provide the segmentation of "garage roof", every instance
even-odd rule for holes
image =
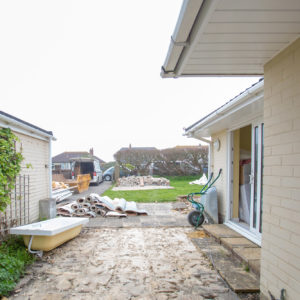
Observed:
[[[30,123],[11,115],[2,111],[0,111],[0,127],[8,127],[10,128],[14,131],[21,133],[27,133],[31,135],[32,136],[49,139],[56,140],[56,139],[53,135],[52,131],[48,131]]]
[[[184,0],[182,7],[170,44],[166,59],[161,72],[162,77],[200,76],[215,75],[262,75],[264,64],[275,56],[300,36],[300,0],[294,0],[188,0]]]

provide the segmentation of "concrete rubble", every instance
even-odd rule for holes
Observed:
[[[12,295],[10,299],[20,300],[77,299],[101,299],[105,300],[132,299],[156,299],[160,300],[167,299],[197,299],[201,300],[208,299],[220,300],[229,299],[237,299],[222,280],[216,271],[212,269],[208,260],[195,247],[186,234],[192,229],[176,228],[145,228],[113,229],[109,228],[101,229],[86,229],[77,238],[46,254],[41,261],[35,263],[27,272],[28,276],[32,276],[32,280]]]
[[[170,181],[167,179],[162,177],[160,178],[156,178],[149,175],[150,176],[134,176],[122,177],[118,179],[117,186],[122,187],[129,187],[138,186],[142,187],[147,186],[170,186]]]
[[[138,209],[136,202],[132,201],[127,201],[124,199],[115,198],[114,201],[107,196],[101,196],[95,193],[91,193],[88,197],[82,197],[70,203],[57,207],[57,215],[71,217],[88,217],[93,218],[98,216],[107,217],[127,217],[127,215],[149,215],[145,210]]]

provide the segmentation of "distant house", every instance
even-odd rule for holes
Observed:
[[[157,148],[153,147],[132,147],[130,143],[129,147],[123,147],[114,154],[114,157],[118,162],[123,163],[128,163],[133,164],[137,163],[140,165],[148,164],[149,162],[149,158],[156,155],[157,154],[159,150]]]
[[[137,151],[155,151],[158,149],[154,147],[132,147],[130,143],[129,147],[123,147],[117,152],[122,152],[130,150]]]
[[[6,210],[6,215],[0,215],[0,234],[3,233],[3,223],[6,228],[16,225],[30,223],[39,219],[39,200],[51,197],[51,183],[52,179],[51,166],[51,149],[52,141],[55,140],[52,132],[43,129],[4,112],[0,111],[0,128],[10,128],[19,139],[16,144],[16,148],[18,151],[22,149],[22,153],[24,160],[22,163],[22,169],[19,176],[17,176],[17,188],[12,191],[11,197],[12,201]]]
[[[100,165],[101,164],[106,162],[94,155],[93,151],[93,147],[88,151],[90,152],[84,151],[78,152],[74,151],[70,152],[64,152],[57,155],[52,158],[52,169],[53,171],[58,170],[65,170],[70,171],[71,169],[71,160],[75,158],[93,158],[99,161]]]

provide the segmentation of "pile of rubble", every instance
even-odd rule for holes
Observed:
[[[118,179],[117,186],[122,187],[127,187],[142,186],[140,187],[147,186],[170,186],[170,181],[167,179],[162,177],[160,178],[155,178],[151,176],[131,176],[127,177],[123,177]]]
[[[122,198],[121,199],[117,198],[113,200],[106,196],[101,197],[97,194],[93,193],[85,198],[79,198],[75,201],[59,207],[57,207],[57,215],[68,217],[90,217],[94,218],[98,215],[104,217],[127,217],[127,215],[149,215],[145,210],[139,210],[137,207],[136,202],[133,201],[129,202]]]

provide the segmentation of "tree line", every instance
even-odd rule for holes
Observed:
[[[201,174],[206,171],[208,160],[208,146],[178,146],[176,147],[159,150],[155,148],[144,149],[138,148],[124,148],[115,153],[114,157],[116,161],[120,166],[122,168],[135,175],[169,175],[173,176],[178,175],[194,175]]]

